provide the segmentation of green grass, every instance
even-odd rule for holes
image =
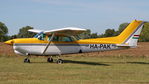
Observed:
[[[31,57],[31,62],[33,62],[29,64],[27,63],[23,63],[23,59],[26,57],[16,56],[11,56],[1,55],[0,58],[0,83],[3,84],[149,84],[149,57],[139,56],[141,57],[121,56],[111,56],[99,57],[83,56],[79,55],[75,56],[65,56],[61,58],[65,59],[65,63],[63,64],[49,63],[46,62],[47,58],[45,57]]]

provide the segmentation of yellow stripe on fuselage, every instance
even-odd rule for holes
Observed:
[[[85,40],[81,40],[70,42],[54,41],[53,41],[50,43],[59,44],[101,44],[99,43],[106,44],[114,44],[114,42],[106,42],[108,41],[104,42],[103,41],[101,42],[96,39],[87,39]],[[22,39],[13,39],[14,43],[19,44],[17,43],[28,44],[44,44],[49,42],[49,41],[44,40],[40,40],[36,38],[26,38]]]

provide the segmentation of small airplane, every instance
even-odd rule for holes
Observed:
[[[30,63],[30,59],[28,57],[31,55],[47,56],[67,54],[79,53],[92,52],[97,51],[116,50],[121,49],[132,48],[137,46],[137,42],[139,38],[143,25],[145,22],[146,21],[134,20],[125,28],[125,29],[120,35],[112,37],[101,38],[87,39],[83,39],[77,40],[75,36],[82,33],[86,31],[86,29],[77,28],[73,27],[70,27],[45,31],[33,29],[27,30],[31,32],[38,33],[33,37],[35,38],[25,38],[15,39],[9,40],[5,42],[6,44],[13,45],[14,52],[17,54],[29,56],[23,60],[26,63]],[[47,62],[53,62],[53,58],[51,57],[50,56],[47,60]],[[63,63],[63,61],[62,59],[58,59],[57,62],[59,64]]]

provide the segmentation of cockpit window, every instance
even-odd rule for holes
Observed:
[[[71,37],[63,36],[54,36],[52,41],[59,41],[66,42],[70,42],[74,41]],[[50,35],[48,38],[48,41],[50,41],[51,37]]]
[[[75,41],[75,38],[71,36],[54,36],[52,40],[53,41],[57,41],[66,42],[70,42]],[[50,41],[52,36],[51,35],[47,35],[43,33],[40,33],[34,36],[34,37],[39,39],[40,40],[45,40]]]
[[[54,36],[52,40],[53,41],[59,41],[59,37],[58,36]],[[48,36],[48,39],[46,40],[50,41],[52,36]]]
[[[59,37],[58,36],[54,36],[52,41],[59,41]]]
[[[34,38],[38,38],[40,40],[45,40],[46,35],[42,33],[40,33],[36,35],[35,34]]]
[[[71,37],[61,37],[61,41],[66,42],[72,42],[72,41]]]

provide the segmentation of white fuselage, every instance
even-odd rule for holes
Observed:
[[[65,54],[78,53],[91,52],[98,51],[113,50],[119,49],[122,48],[115,45],[117,44],[50,44],[50,45],[47,49],[45,53],[43,54],[43,50],[44,50],[47,44],[14,44],[13,46],[15,53],[23,55],[57,55]]]

